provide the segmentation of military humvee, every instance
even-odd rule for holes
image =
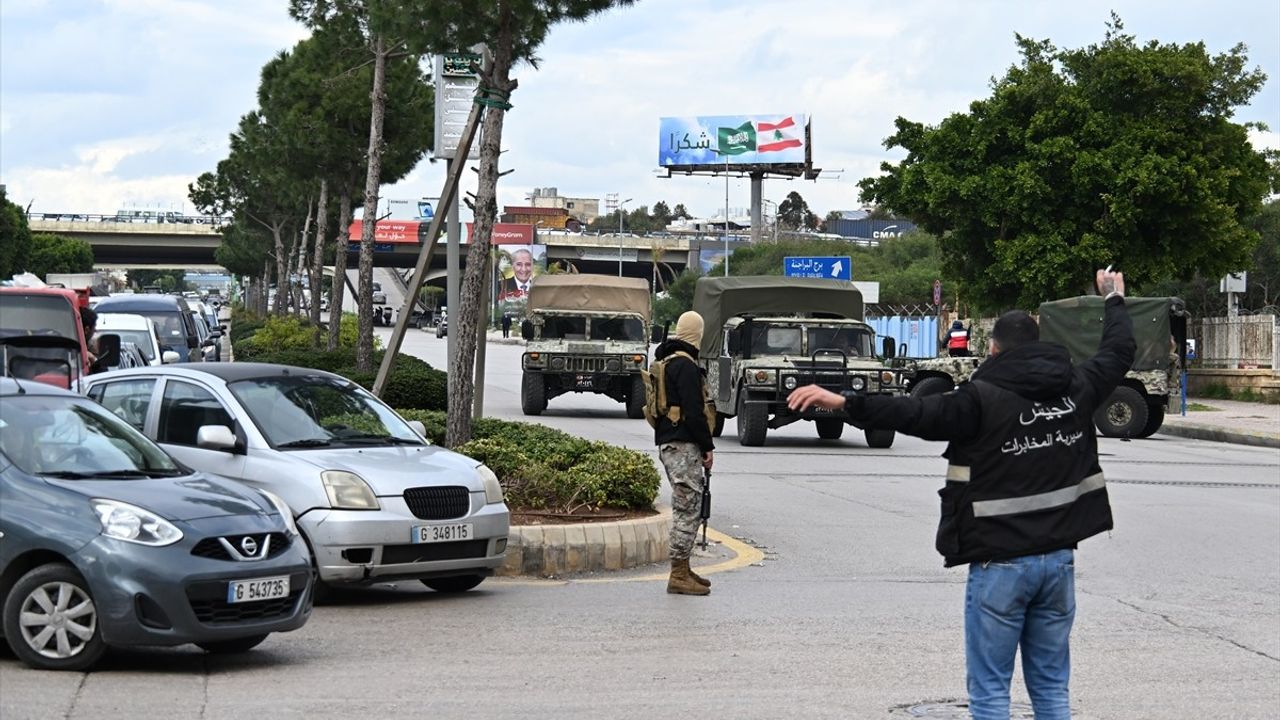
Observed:
[[[1132,368],[1106,402],[1095,412],[1094,423],[1104,436],[1145,438],[1153,434],[1161,427],[1171,396],[1179,393],[1181,368],[1185,366],[1187,320],[1183,300],[1172,297],[1147,298],[1127,297],[1125,303],[1133,321],[1137,350]],[[1102,337],[1103,299],[1099,296],[1081,296],[1041,304],[1039,311],[1040,336],[1042,340],[1066,346],[1075,362],[1083,361],[1095,353]],[[913,396],[945,392],[970,379],[983,359],[978,357],[912,359],[896,359],[894,365],[913,371],[908,387]]]
[[[821,439],[840,439],[849,418],[842,413],[814,409],[800,415],[787,408],[787,396],[797,387],[814,383],[834,391],[863,390],[872,394],[905,394],[903,372],[887,369],[876,351],[875,332],[863,320],[862,294],[848,281],[770,276],[700,278],[696,284],[693,308],[704,318],[705,328],[699,359],[705,369],[719,418],[713,433],[720,436],[725,417],[737,417],[738,441],[745,446],[763,445],[769,428],[778,428],[803,419],[813,421]],[[871,448],[888,448],[896,438],[893,431],[865,430],[866,441]],[[894,339],[884,338],[883,354],[893,356]]]
[[[650,296],[648,283],[644,279],[582,274],[540,275],[531,287],[527,305],[528,318],[522,324],[522,334],[527,343],[522,359],[521,405],[525,415],[539,415],[546,407],[549,399],[571,392],[587,392],[606,395],[626,405],[627,417],[635,419],[642,418],[645,399],[640,371],[647,367]]]

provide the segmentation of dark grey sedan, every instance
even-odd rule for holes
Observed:
[[[3,634],[16,655],[31,667],[80,671],[92,666],[108,646],[196,644],[210,652],[243,652],[257,645],[270,633],[294,630],[305,623],[311,611],[310,557],[284,502],[271,494],[181,466],[139,432],[86,398],[42,384],[0,377],[0,595]]]

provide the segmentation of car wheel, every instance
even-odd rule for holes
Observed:
[[[640,419],[644,418],[644,410],[646,399],[645,388],[643,380],[639,375],[635,375],[631,382],[631,388],[626,403],[626,414],[629,419]]]
[[[483,582],[484,577],[475,575],[438,578],[433,578],[420,580],[424,585],[437,592],[451,594],[469,591]]]
[[[747,393],[743,392],[739,395],[737,419],[737,433],[740,444],[744,446],[763,446],[767,433],[768,407],[762,403],[747,403]]]
[[[922,379],[915,383],[910,392],[911,397],[921,397],[948,392],[955,388],[954,383],[948,379],[935,376],[930,376]]]
[[[865,429],[864,434],[867,444],[871,448],[882,449],[891,447],[896,437],[896,432],[893,430]]]
[[[540,373],[523,372],[522,376],[521,391],[521,406],[524,414],[534,416],[539,415],[545,410],[547,403],[545,388],[545,377]]]
[[[12,588],[4,604],[3,615],[4,633],[15,654],[27,665],[40,669],[82,671],[93,665],[106,650],[98,623],[98,611],[86,582],[72,566],[62,563],[54,563],[38,567],[23,575]]]
[[[716,417],[715,424],[712,430],[713,437],[719,437],[722,435],[726,418],[724,414],[717,412]]]
[[[1146,426],[1148,419],[1148,406],[1141,393],[1131,387],[1119,386],[1095,412],[1093,418],[1095,425],[1104,436],[1126,438],[1139,437],[1141,432]]]
[[[207,652],[213,654],[234,654],[246,652],[261,644],[269,635],[261,634],[237,639],[217,641],[199,642],[195,644]]]
[[[843,434],[845,423],[841,420],[837,418],[825,418],[815,420],[818,436],[822,439],[826,439],[830,440],[839,439]]]
[[[1146,438],[1156,433],[1162,426],[1166,411],[1166,407],[1162,404],[1150,403],[1148,406],[1148,416],[1147,421],[1141,432],[1137,437],[1142,438]]]

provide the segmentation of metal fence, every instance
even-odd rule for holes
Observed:
[[[1206,318],[1194,324],[1199,331],[1191,334],[1197,341],[1196,350],[1198,365],[1208,368],[1263,368],[1280,369],[1280,332],[1277,325],[1279,318],[1273,314],[1245,316]]]
[[[907,357],[934,357],[938,351],[938,318],[934,316],[926,317],[895,316],[891,317],[868,317],[867,321],[875,331],[879,338],[888,337],[894,338],[898,354]]]

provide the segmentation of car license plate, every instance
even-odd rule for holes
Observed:
[[[473,524],[467,523],[463,524],[429,525],[412,527],[412,542],[416,544],[425,543],[460,541],[473,539],[474,535]]]
[[[260,601],[288,597],[290,593],[290,577],[282,576],[230,582],[228,586],[227,603],[238,603]]]
[[[593,388],[593,378],[589,375],[578,375],[576,378],[576,387],[581,388]]]

